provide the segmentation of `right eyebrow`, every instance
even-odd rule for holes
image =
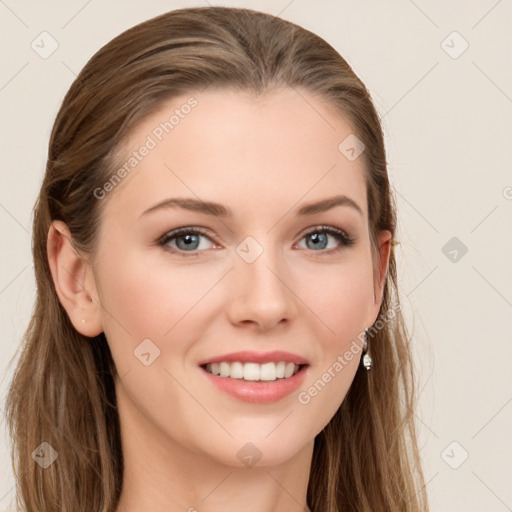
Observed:
[[[176,207],[198,212],[219,217],[232,217],[233,215],[232,211],[228,208],[218,203],[198,200],[191,198],[169,198],[158,203],[143,212],[142,216],[160,209],[174,208]]]

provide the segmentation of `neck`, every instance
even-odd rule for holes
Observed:
[[[170,438],[154,427],[149,427],[140,416],[136,418],[124,410],[127,421],[121,424],[124,466],[122,491],[116,512],[208,512],[223,510],[243,510],[247,512],[273,512],[278,509],[300,512],[310,512],[306,502],[308,483],[314,442],[308,443],[290,459],[277,465],[264,465],[257,463],[251,467],[227,464],[199,451],[194,451],[178,440]]]

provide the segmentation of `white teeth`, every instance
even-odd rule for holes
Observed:
[[[254,381],[260,380],[260,365],[256,363],[246,363],[244,364],[243,373],[243,377],[245,380],[249,380]]]
[[[223,377],[228,377],[230,374],[230,365],[226,362],[221,362],[219,366],[220,366],[220,376]]]
[[[295,370],[294,369],[294,364],[290,362],[291,363],[287,363],[285,369],[285,378],[291,377],[293,374]]]
[[[254,363],[229,362],[213,363],[206,364],[206,371],[215,375],[223,377],[228,377],[236,379],[243,379],[249,381],[273,381],[277,379],[288,378],[297,373],[299,366],[291,362],[279,361],[278,363],[270,362],[262,364]]]
[[[244,375],[244,366],[242,363],[238,362],[232,362],[230,366],[230,372],[229,377],[234,378],[242,379]]]
[[[260,365],[260,378],[261,380],[270,381],[276,380],[277,374],[276,368],[276,364],[272,362]]]

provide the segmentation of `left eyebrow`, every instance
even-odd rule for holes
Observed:
[[[363,212],[359,205],[352,199],[345,195],[338,195],[318,201],[309,203],[300,207],[296,213],[299,216],[311,215],[329,210],[337,206],[347,206],[353,208],[362,216]]]

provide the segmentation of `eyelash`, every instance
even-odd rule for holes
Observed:
[[[355,243],[355,239],[350,237],[347,233],[331,226],[317,226],[304,234],[301,239],[313,234],[318,233],[331,235],[338,240],[342,244],[338,247],[330,250],[312,251],[315,256],[324,256],[327,254],[339,253],[345,247],[349,247]],[[165,234],[157,240],[158,245],[163,247],[166,250],[174,254],[177,254],[183,257],[197,257],[201,251],[195,252],[187,252],[167,246],[170,241],[187,234],[200,235],[210,238],[209,234],[199,228],[183,227]]]

